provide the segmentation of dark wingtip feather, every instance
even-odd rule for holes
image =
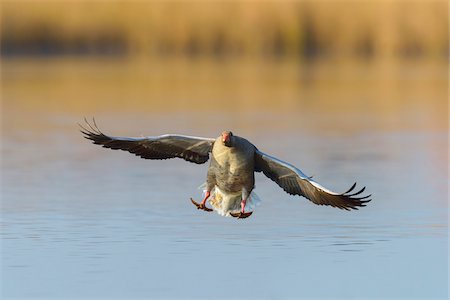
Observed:
[[[90,121],[89,123],[85,117],[85,121],[86,123],[92,131],[93,132],[97,134],[101,134],[100,129],[99,131],[98,127],[94,128],[90,123]],[[95,120],[93,117],[93,121],[95,125]]]
[[[362,189],[357,192],[356,192],[352,194],[346,196],[352,197],[360,194],[364,192],[366,188],[367,187],[363,187]]]
[[[341,201],[345,204],[344,205],[345,208],[350,208],[346,210],[358,210],[360,206],[361,207],[365,207],[367,203],[371,201],[371,199],[367,199],[373,195],[371,194],[360,197],[353,197],[361,194],[365,191],[366,187],[364,187],[355,193],[349,194],[349,192],[353,191],[356,186],[356,181],[346,193],[340,194]]]
[[[80,132],[84,133],[83,134],[87,135],[91,132],[85,127],[80,123],[78,121],[77,124],[79,126],[80,130]],[[84,119],[86,120],[85,117]]]
[[[359,200],[357,201],[361,200],[366,199],[372,196],[371,195],[370,193],[369,195],[367,195],[363,197],[358,197],[352,198],[350,199]]]
[[[355,182],[350,188],[350,189],[343,193],[341,194],[344,195],[350,193],[356,186],[357,183]]]
[[[80,128],[80,132],[85,136],[83,137],[89,140],[90,140],[95,144],[103,145],[110,140],[108,137],[101,132],[96,123],[94,117],[92,120],[93,124],[92,124],[88,121],[86,117],[84,117],[85,124],[83,125],[79,123],[77,123]]]

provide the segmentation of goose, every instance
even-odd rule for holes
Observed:
[[[203,164],[210,160],[204,187],[204,195],[200,204],[191,198],[191,202],[200,210],[210,212],[214,210],[221,215],[241,219],[249,217],[253,212],[252,208],[257,204],[258,198],[253,191],[255,186],[255,172],[261,172],[278,185],[288,194],[302,196],[308,199],[315,204],[334,207],[345,210],[356,210],[371,201],[371,195],[361,196],[365,189],[364,187],[355,192],[356,182],[344,193],[337,193],[330,190],[321,185],[293,165],[260,151],[257,147],[245,138],[235,135],[230,131],[224,131],[216,138],[207,138],[175,134],[166,134],[157,136],[137,137],[121,137],[105,135],[98,127],[94,118],[91,123],[85,119],[86,125],[79,124],[81,133],[94,144],[114,150],[123,150],[145,159],[162,160],[174,158],[180,158],[195,164]],[[206,207],[207,199],[213,208]]]

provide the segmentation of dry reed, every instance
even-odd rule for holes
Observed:
[[[329,1],[270,2],[238,1],[209,2],[199,1],[116,1],[112,2],[96,1],[3,1],[1,17],[1,54],[93,54],[154,55],[203,55],[220,56],[237,55],[246,56],[340,56],[385,57],[448,57],[448,14],[447,1]]]

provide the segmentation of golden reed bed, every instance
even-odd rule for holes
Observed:
[[[3,1],[1,5],[1,42],[3,54],[14,53],[34,54],[45,53],[112,53],[128,55],[170,55],[175,54],[225,56],[229,55],[252,56],[312,56],[316,55],[335,56],[388,57],[448,57],[448,12],[447,1],[387,1],[324,1],[318,1],[277,2],[237,1],[210,2],[202,1],[47,1]]]

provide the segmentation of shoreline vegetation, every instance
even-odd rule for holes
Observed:
[[[367,59],[394,58],[439,58],[447,60],[449,50],[447,1],[369,1],[331,1],[269,2],[226,2],[214,3],[191,1],[176,2],[126,1],[105,2],[71,1],[66,2],[44,1],[3,1],[1,5],[1,53],[3,57],[16,56],[88,55],[135,56],[180,56],[193,57],[202,56],[222,58],[227,57],[298,57],[302,58],[343,57],[353,57]]]

